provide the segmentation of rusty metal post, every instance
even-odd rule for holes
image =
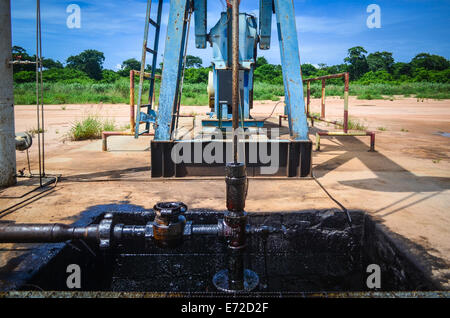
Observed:
[[[375,152],[375,132],[370,132],[370,150],[368,151],[372,152]]]
[[[10,0],[1,0],[0,3],[0,187],[5,187],[10,186],[16,183],[16,163],[14,110],[13,81],[13,67],[10,63],[12,57],[11,46],[12,48],[11,23],[11,11]]]
[[[310,94],[311,92],[310,81],[307,81],[307,117],[311,116],[310,115]]]
[[[135,75],[134,70],[130,70],[130,127],[132,134],[135,130],[135,92],[134,73]]]
[[[233,148],[234,162],[237,163],[238,161],[238,139],[237,130],[239,127],[239,66],[239,0],[233,0],[232,5],[232,83],[232,117],[233,139]]]
[[[345,80],[344,99],[344,132],[347,133],[348,131],[348,115],[349,97],[349,73],[345,73],[345,77],[344,75]]]
[[[320,133],[316,133],[316,151],[320,151],[320,138],[321,138],[319,134]]]
[[[322,81],[322,89],[321,106],[321,118],[324,119],[325,117],[325,90],[326,82],[324,78]]]

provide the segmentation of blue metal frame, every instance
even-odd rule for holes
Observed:
[[[291,137],[295,140],[308,140],[308,132],[307,119],[305,111],[305,106],[301,73],[301,68],[295,16],[293,1],[281,0],[274,0],[277,23],[282,68],[285,91],[285,101],[287,108],[290,132]]]
[[[180,81],[181,79],[184,49],[186,34],[186,15],[188,8],[189,0],[170,0],[170,6],[169,17],[166,41],[165,43],[164,62],[160,92],[159,105],[157,116],[155,136],[153,140],[164,141],[169,141],[171,138],[171,127],[176,108]]]
[[[259,46],[261,50],[266,50],[270,49],[271,37],[272,26],[273,4],[273,0],[260,0],[259,30],[260,40]]]
[[[207,38],[207,0],[194,0],[195,27],[195,31],[196,45],[197,48],[202,49],[206,48]]]

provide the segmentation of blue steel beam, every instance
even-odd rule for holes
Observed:
[[[195,27],[196,48],[202,49],[206,48],[207,36],[207,0],[194,0]]]
[[[259,46],[261,50],[266,50],[270,49],[271,36],[272,26],[273,4],[273,0],[260,0],[260,10],[259,25],[259,29],[260,41]]]
[[[285,91],[285,100],[287,108],[290,132],[291,138],[295,140],[308,140],[308,130],[304,99],[299,50],[293,0],[274,0],[277,23],[282,68]]]
[[[159,105],[156,122],[157,126],[154,139],[161,141],[167,141],[171,139],[171,127],[172,119],[176,106],[180,80],[183,58],[186,32],[186,12],[188,8],[189,0],[171,0],[170,5],[168,26],[165,46],[161,86],[160,91]]]

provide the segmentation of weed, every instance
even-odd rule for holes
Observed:
[[[76,121],[72,126],[69,132],[69,138],[74,141],[92,139],[100,139],[103,131],[115,131],[115,124],[113,120],[105,120],[103,121],[96,116],[90,115],[84,119],[80,121]]]

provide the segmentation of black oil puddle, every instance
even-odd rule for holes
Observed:
[[[417,266],[401,253],[392,242],[368,215],[359,211],[350,212],[354,226],[349,226],[345,213],[333,210],[313,210],[297,212],[275,213],[249,213],[249,223],[256,226],[269,225],[279,230],[271,235],[254,234],[249,237],[245,259],[246,267],[259,274],[260,282],[256,292],[318,292],[369,291],[366,282],[369,275],[366,271],[369,264],[377,264],[381,269],[381,291],[433,290],[437,288]],[[81,291],[157,292],[216,292],[212,282],[213,275],[226,267],[226,248],[224,242],[215,236],[202,236],[187,237],[182,246],[172,249],[162,249],[152,244],[139,244],[131,241],[107,252],[100,251],[96,245],[75,241],[53,246],[46,245],[36,252],[33,258],[21,265],[23,268],[34,266],[34,271],[17,279],[12,289],[27,290],[33,289],[67,291],[67,265],[76,264],[81,268]],[[114,211],[118,223],[144,225],[155,217],[153,211],[130,205],[106,205],[94,207],[83,213],[76,225],[85,225],[99,222],[104,213]],[[197,210],[186,213],[186,218],[196,224],[215,224],[224,212]]]

